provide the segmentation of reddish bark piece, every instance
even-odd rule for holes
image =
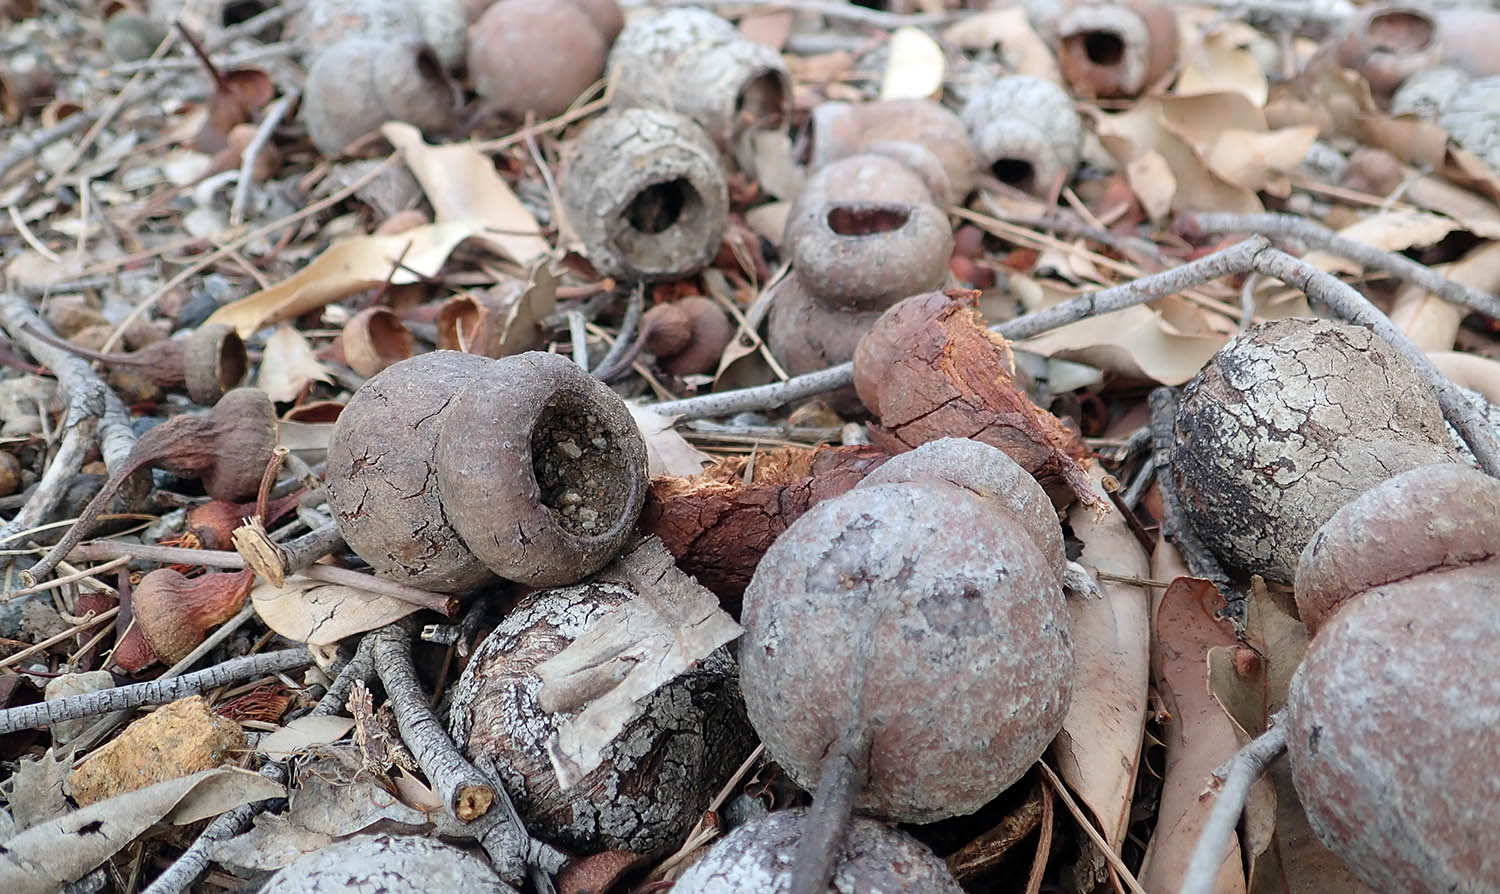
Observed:
[[[683,569],[716,594],[729,612],[738,615],[744,590],[766,550],[783,531],[814,504],[847,492],[889,456],[884,449],[868,446],[825,446],[814,449],[784,448],[756,455],[751,481],[743,481],[749,457],[727,458],[694,477],[659,477],[653,481],[641,519],[641,528],[660,537]]]
[[[1087,451],[1078,432],[1030,401],[1019,381],[1008,341],[987,329],[975,307],[978,291],[953,290],[912,296],[887,311],[859,343],[854,360],[855,389],[879,423],[870,425],[872,441],[896,453],[942,437],[968,437],[1002,449],[1043,485],[1059,508],[1077,500],[1089,505],[1100,504],[1086,473]]]

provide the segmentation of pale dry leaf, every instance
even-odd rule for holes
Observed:
[[[9,806],[15,822],[15,831],[20,832],[39,824],[65,815],[70,810],[63,784],[71,773],[73,750],[50,748],[38,759],[22,759],[15,770],[7,793]]]
[[[1393,210],[1368,215],[1354,224],[1340,230],[1339,235],[1384,251],[1402,251],[1415,246],[1434,245],[1459,227],[1456,221],[1441,215],[1411,210]],[[1316,249],[1303,256],[1306,262],[1326,272],[1339,273],[1358,273],[1361,269],[1359,263]]]
[[[244,874],[259,872],[274,872],[306,853],[326,847],[336,839],[332,836],[308,830],[294,824],[282,813],[263,812],[256,817],[252,828],[243,834],[213,844],[209,853],[210,859],[230,870]]]
[[[1243,213],[1258,212],[1263,208],[1255,192],[1227,182],[1209,168],[1201,153],[1186,136],[1178,132],[1178,125],[1169,121],[1164,111],[1167,98],[1147,97],[1126,113],[1103,116],[1098,120],[1097,131],[1103,144],[1123,166],[1151,152],[1156,152],[1162,157],[1175,182],[1171,203],[1171,210],[1210,209]],[[1216,106],[1220,103],[1201,103],[1209,97],[1195,97],[1190,100],[1195,105]],[[1170,105],[1177,113],[1183,113],[1184,101],[1179,101]],[[1216,98],[1239,94],[1214,94]]]
[[[336,242],[288,279],[217,309],[206,322],[231,325],[245,338],[264,326],[288,320],[352,294],[390,282],[393,286],[417,282],[436,275],[457,244],[483,230],[483,225],[475,221],[426,224],[395,235],[353,237]]]
[[[1268,714],[1266,701],[1268,696],[1264,666],[1247,646],[1239,645],[1233,647],[1216,646],[1210,649],[1207,656],[1209,668],[1208,689],[1232,723],[1241,746],[1263,731]],[[1276,802],[1274,787],[1269,779],[1263,776],[1253,783],[1245,802],[1241,846],[1249,861],[1249,874],[1253,874],[1255,865],[1271,846],[1275,828]],[[1216,795],[1205,795],[1204,800],[1211,803]],[[1216,793],[1217,786],[1205,786]]]
[[[647,448],[648,474],[653,477],[661,475],[681,476],[685,477],[698,474],[713,459],[687,442],[673,427],[673,420],[646,407],[632,402],[627,405],[646,443]]]
[[[1175,549],[1159,541],[1152,559],[1152,577],[1173,581],[1166,591],[1155,598],[1152,653],[1153,684],[1171,721],[1162,730],[1166,753],[1157,822],[1138,878],[1145,891],[1177,891],[1213,801],[1202,797],[1213,772],[1240,746],[1232,722],[1208,691],[1208,650],[1237,644],[1231,623],[1214,617],[1221,599],[1210,582],[1182,576],[1182,562]],[[1246,885],[1238,842],[1231,841],[1213,888],[1214,894],[1243,894]]]
[[[1390,315],[1392,321],[1408,335],[1423,351],[1445,351],[1453,347],[1461,322],[1468,313],[1466,309],[1442,300],[1435,295],[1412,285],[1406,285],[1399,291]],[[1500,289],[1500,242],[1490,242],[1470,250],[1460,261],[1434,267],[1435,271],[1459,283],[1493,294]]]
[[[313,746],[331,743],[341,738],[354,727],[354,719],[335,716],[314,716],[310,715],[292,719],[279,729],[260,738],[255,747],[257,753],[276,759],[280,759]]]
[[[725,612],[714,594],[681,571],[661,541],[653,535],[599,573],[594,580],[620,582],[638,594],[592,624],[560,653],[537,666],[534,671],[543,684],[538,696],[541,707],[551,713],[579,712],[560,723],[547,751],[562,790],[567,790],[600,765],[606,748],[640,712],[640,705],[648,696],[723,645],[742,635],[743,629]]]
[[[1051,749],[1060,775],[1100,822],[1106,839],[1118,853],[1128,827],[1143,734],[1149,678],[1150,598],[1148,590],[1130,584],[1100,579],[1103,599],[1067,599],[1075,659],[1075,677],[1072,697],[1062,730]],[[1074,536],[1085,545],[1079,562],[1092,571],[1104,571],[1123,576],[1145,577],[1149,572],[1149,559],[1124,518],[1116,510],[1101,518],[1091,509],[1075,504],[1068,517]],[[1101,482],[1105,473],[1096,465],[1088,471],[1098,494],[1107,501]]]
[[[1219,92],[1190,96],[1163,96],[1152,99],[1162,121],[1181,137],[1201,150],[1211,145],[1228,129],[1260,133],[1268,129],[1265,112],[1242,95],[1234,92]]]
[[[1170,213],[1173,199],[1177,190],[1177,183],[1170,166],[1162,155],[1154,150],[1150,150],[1127,162],[1126,173],[1128,182],[1147,214],[1154,220],[1163,218]]]
[[[427,818],[421,811],[414,810],[388,791],[373,774],[359,771],[359,758],[352,748],[340,746],[335,750],[323,750],[299,773],[299,784],[292,796],[288,817],[297,827],[318,833],[339,837],[359,833],[378,823],[385,822],[420,827],[426,824]]]
[[[1458,385],[1478,393],[1492,404],[1500,405],[1500,361],[1468,353],[1451,351],[1428,352],[1428,357],[1443,375]]]
[[[784,232],[791,205],[791,201],[775,201],[760,205],[746,212],[744,218],[746,225],[757,235],[765,239],[778,249],[781,247]]]
[[[159,783],[102,801],[33,827],[9,840],[0,854],[0,885],[10,894],[52,894],[92,870],[162,820],[182,825],[215,815],[242,804],[286,795],[286,788],[253,772],[229,768],[216,768]]]
[[[1173,92],[1181,96],[1187,96],[1234,91],[1243,95],[1257,107],[1265,106],[1269,93],[1269,84],[1261,67],[1250,50],[1240,45],[1238,36],[1231,29],[1220,29],[1191,42],[1181,51],[1181,66]]]
[[[1179,385],[1189,381],[1228,339],[1225,335],[1187,335],[1172,331],[1156,312],[1145,306],[1137,306],[1075,322],[1019,344],[1036,353],[1080,362],[1114,374],[1136,379],[1147,379],[1166,385]]]
[[[285,403],[296,400],[311,382],[329,382],[333,377],[317,358],[309,342],[298,330],[286,323],[281,323],[266,341],[256,385],[275,402]]]
[[[1500,211],[1495,204],[1456,186],[1440,178],[1428,175],[1409,179],[1405,184],[1404,200],[1432,211],[1448,216],[1459,223],[1463,229],[1487,239],[1500,239]]]
[[[294,641],[325,646],[348,636],[385,626],[418,610],[420,606],[366,590],[292,576],[282,588],[263,581],[252,590],[250,597],[261,620],[276,633]]]
[[[946,67],[946,60],[941,46],[923,30],[915,27],[903,26],[895,30],[888,41],[889,59],[882,80],[880,98],[884,100],[933,97],[941,93]]]
[[[517,263],[528,266],[551,253],[551,247],[541,235],[539,224],[499,175],[492,161],[471,143],[428,145],[418,129],[403,122],[388,122],[380,129],[392,145],[403,151],[403,159],[421,185],[433,208],[437,222],[477,222],[481,227],[475,237]]]
[[[1262,132],[1228,129],[1215,139],[1206,152],[1206,160],[1210,168],[1230,183],[1258,191],[1266,188],[1273,174],[1284,174],[1293,170],[1300,164],[1317,137],[1318,129],[1310,124]]]
[[[1031,26],[1024,6],[1018,4],[1007,8],[988,10],[964,19],[945,30],[942,36],[945,43],[967,50],[985,50],[997,48],[1008,70],[1016,74],[1028,75],[1061,84],[1061,75],[1054,55],[1046,43]]]

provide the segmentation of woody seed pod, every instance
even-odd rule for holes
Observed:
[[[975,93],[962,110],[961,116],[973,140],[980,166],[987,169],[1000,181],[1033,194],[1044,194],[1069,177],[1081,158],[1083,135],[1082,125],[1068,94],[1051,82],[1030,76],[1014,75],[998,79]]]
[[[437,56],[429,46],[413,39],[378,40],[356,36],[320,51],[309,72],[301,112],[310,137],[319,150],[330,156],[339,153],[350,143],[388,121],[405,121],[424,131],[439,131],[451,125],[456,113],[456,91]]]

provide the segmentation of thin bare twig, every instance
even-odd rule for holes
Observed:
[[[1178,218],[1178,225],[1202,234],[1250,232],[1277,237],[1296,239],[1369,268],[1384,272],[1416,285],[1449,302],[1494,319],[1500,319],[1500,299],[1487,292],[1445,277],[1428,267],[1397,253],[1384,251],[1373,246],[1345,237],[1310,219],[1290,214],[1189,213]]]
[[[101,109],[75,112],[52,126],[25,136],[17,136],[4,154],[0,156],[0,181],[15,167],[26,160],[34,157],[44,148],[69,137],[90,126],[99,117]]]
[[[374,638],[373,648],[375,665],[393,709],[402,740],[452,815],[462,822],[470,822],[486,814],[495,802],[496,792],[488,779],[462,757],[442,724],[434,714],[418,680],[411,653],[412,632],[407,624],[399,622],[367,634],[367,638]]]
[[[289,108],[297,99],[299,91],[292,89],[282,96],[269,107],[250,142],[243,151],[241,165],[228,221],[231,226],[239,226],[243,221],[245,208],[248,203],[254,180],[253,172],[256,162]]]
[[[192,674],[164,680],[155,680],[8,709],[0,712],[0,734],[121,710],[169,702],[213,688],[291,669],[311,663],[311,652],[304,647],[237,658]]]
[[[1247,802],[1251,786],[1287,748],[1284,709],[1271,716],[1267,730],[1244,746],[1212,775],[1222,782],[1209,815],[1203,825],[1182,881],[1181,894],[1211,894],[1220,871],[1228,844]]]

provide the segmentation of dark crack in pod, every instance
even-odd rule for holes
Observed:
[[[325,483],[330,509],[349,547],[381,577],[439,592],[464,592],[494,581],[495,575],[469,550],[451,524],[435,474],[438,432],[451,413],[457,391],[480,377],[493,361],[476,355],[437,350],[394,364],[368,380],[356,391],[337,419],[329,442]]]
[[[548,743],[566,716],[545,713],[537,700],[542,684],[532,669],[562,651],[596,621],[637,595],[630,588],[615,583],[595,583],[534,593],[521,602],[479,646],[455,687],[449,717],[452,736],[470,759],[492,758],[530,833],[583,854],[618,848],[658,858],[675,850],[711,800],[753,747],[754,737],[744,717],[733,657],[721,648],[646,698],[639,715],[603,753],[604,762],[567,792],[562,792],[547,756]]]
[[[957,115],[935,101],[924,99],[900,99],[865,103],[823,102],[813,109],[809,124],[807,169],[815,171],[847,156],[866,153],[889,156],[917,173],[927,185],[935,203],[943,207],[962,203],[974,186],[977,164],[966,128]]]
[[[272,875],[261,890],[267,894],[426,894],[437,890],[454,894],[515,894],[515,889],[503,882],[486,862],[456,847],[425,837],[379,835],[342,839],[304,854]]]
[[[1413,469],[1382,482],[1341,508],[1323,525],[1301,555],[1295,585],[1298,608],[1314,634],[1288,694],[1287,742],[1293,782],[1315,834],[1355,875],[1376,891],[1476,894],[1500,890],[1500,777],[1488,770],[1500,762],[1500,611],[1500,482],[1464,465],[1444,464]]]
[[[612,105],[667,109],[694,119],[720,148],[753,173],[755,133],[786,130],[791,116],[792,84],[781,55],[773,49],[744,39],[730,22],[698,7],[678,6],[649,13],[630,23],[619,35],[609,56],[609,73],[618,85]]]
[[[1176,416],[1171,471],[1186,522],[1230,566],[1281,581],[1292,581],[1299,554],[1317,529],[1345,503],[1392,475],[1421,465],[1458,460],[1435,397],[1412,365],[1369,329],[1331,321],[1291,318],[1255,325],[1225,345],[1184,389]]]
[[[1081,160],[1083,140],[1083,126],[1068,94],[1052,82],[1021,74],[998,78],[973,94],[962,110],[961,117],[969,131],[979,164],[1002,182],[1032,194],[1044,195],[1070,176]]]
[[[555,586],[573,583],[608,564],[632,536],[648,485],[645,441],[622,399],[565,356],[530,351],[494,361],[456,395],[438,432],[434,466],[446,516],[474,555],[500,577],[534,586]]]
[[[583,243],[590,263],[600,274],[627,281],[672,280],[697,272],[716,256],[727,224],[728,188],[718,151],[692,119],[666,111],[635,108],[607,112],[593,121],[572,142],[561,194],[570,220]]]
[[[874,482],[813,506],[770,546],[744,595],[741,685],[749,715],[768,752],[800,786],[816,788],[822,760],[851,727],[868,724],[873,737],[868,752],[868,778],[856,797],[856,809],[899,822],[928,822],[973,812],[1018,780],[1059,732],[1072,690],[1073,652],[1061,587],[1044,535],[1035,535],[978,489],[940,484],[939,469],[970,452],[941,444],[915,459],[909,481]],[[1039,492],[1020,502],[1042,506],[1048,499],[1024,472],[1014,480]],[[996,448],[977,445],[996,464],[1011,462]]]
[[[787,894],[791,889],[791,867],[807,811],[796,808],[776,811],[752,823],[737,828],[718,842],[681,876],[673,888],[674,894],[740,894],[747,891],[762,894]],[[869,819],[855,817],[838,849],[829,890],[838,894],[867,894],[871,892],[921,892],[925,894],[960,894],[962,890],[943,861],[910,835]]]
[[[427,133],[443,130],[456,121],[458,91],[430,46],[413,38],[387,39],[353,37],[319,51],[309,71],[300,114],[316,147],[326,155],[338,155],[349,143],[389,121],[404,121]]]

